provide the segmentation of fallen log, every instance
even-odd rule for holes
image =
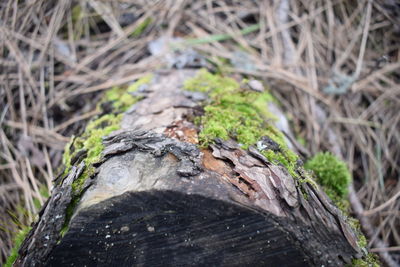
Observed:
[[[223,78],[204,72],[194,78],[197,71],[184,69],[159,72],[138,81],[126,90],[117,89],[107,94],[102,105],[103,114],[91,122],[83,135],[72,140],[64,156],[66,169],[55,181],[55,186],[37,221],[21,246],[15,266],[128,266],[136,265],[157,266],[171,265],[224,266],[343,266],[361,255],[356,235],[341,213],[305,172],[299,158],[289,158],[293,155],[275,137],[279,135],[268,118],[267,105],[262,93],[228,79],[227,90],[221,82]],[[238,105],[236,112],[246,112],[255,116],[248,120],[237,117],[238,123],[228,131],[224,121],[210,129],[201,123],[215,123],[205,118],[215,110],[217,115],[232,116],[214,108],[224,105],[224,97],[235,94],[243,98],[256,96],[254,110],[246,104],[233,99],[228,105]],[[264,118],[260,125],[269,129],[272,136],[262,135],[253,131],[258,118]],[[279,155],[279,160],[271,160],[274,154]],[[203,107],[213,102],[213,108]],[[257,109],[261,114],[252,113]]]

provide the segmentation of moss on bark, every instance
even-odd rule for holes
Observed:
[[[184,90],[205,92],[210,97],[204,106],[204,114],[195,120],[200,127],[199,140],[201,146],[207,147],[218,138],[225,140],[234,139],[245,149],[252,145],[256,146],[271,163],[283,165],[291,175],[301,183],[305,182],[317,187],[314,178],[315,176],[318,183],[332,200],[343,212],[348,217],[347,221],[358,235],[358,245],[365,253],[363,259],[353,259],[353,266],[379,266],[376,256],[366,252],[367,243],[357,220],[349,216],[349,203],[347,197],[347,189],[351,180],[351,175],[345,163],[329,153],[318,154],[306,163],[304,167],[298,163],[299,157],[289,149],[282,133],[273,126],[275,116],[268,111],[267,103],[275,99],[267,92],[256,92],[242,89],[239,83],[233,79],[213,74],[203,69],[199,71],[195,77],[186,81]]]
[[[252,145],[257,145],[263,155],[267,157],[271,162],[285,166],[289,173],[294,177],[298,177],[299,175],[296,170],[297,166],[298,156],[288,148],[283,135],[272,123],[277,118],[267,110],[267,103],[275,100],[269,92],[259,92],[242,89],[239,83],[230,78],[212,74],[202,68],[195,77],[186,81],[184,89],[192,91],[198,91],[207,93],[210,98],[209,102],[204,107],[204,115],[197,119],[197,122],[200,126],[199,140],[201,146],[206,147],[214,142],[215,138],[220,138],[224,140],[231,138],[235,140],[245,149]],[[262,138],[267,137],[271,146],[263,144]]]
[[[72,160],[80,154],[85,155],[83,159],[85,166],[83,173],[72,183],[72,199],[66,211],[67,216],[61,232],[62,237],[67,232],[69,222],[76,207],[79,203],[86,180],[95,174],[95,168],[93,165],[101,160],[101,154],[104,149],[102,142],[102,138],[119,129],[121,120],[124,112],[141,99],[141,98],[133,95],[134,92],[146,84],[150,83],[152,79],[152,75],[147,75],[137,81],[128,87],[114,87],[106,92],[101,102],[97,107],[103,114],[105,111],[101,109],[102,103],[111,103],[113,109],[112,113],[102,115],[90,121],[87,125],[84,132],[81,136],[72,138],[70,143],[66,146],[63,158],[63,162],[65,166],[65,170],[64,175],[68,174],[73,164]]]

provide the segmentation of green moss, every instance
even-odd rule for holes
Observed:
[[[349,217],[347,221],[356,234],[358,238],[357,244],[358,244],[360,248],[366,248],[368,244],[367,245],[367,241],[363,233],[362,232],[360,223],[357,219],[350,217]]]
[[[378,257],[374,254],[367,251],[367,244],[368,246],[367,240],[362,231],[361,228],[360,222],[356,219],[351,217],[348,217],[347,222],[351,227],[353,229],[357,236],[357,243],[358,245],[361,249],[364,255],[362,258],[358,259],[353,259],[352,262],[351,266],[360,267],[378,267],[380,266]]]
[[[22,229],[19,232],[15,237],[13,243],[14,243],[14,247],[12,248],[10,256],[7,259],[4,265],[4,267],[11,267],[17,258],[19,249],[26,236],[29,232],[31,229],[32,228],[27,226]]]
[[[145,84],[149,84],[151,81],[153,76],[150,74],[139,79],[134,83],[127,88],[119,87],[114,87],[106,92],[104,97],[104,101],[108,101],[113,103],[113,106],[116,112],[124,112],[135,103],[141,99],[140,97],[134,96],[131,94],[134,92],[141,86]]]
[[[323,187],[330,198],[347,214],[349,203],[346,198],[348,185],[351,181],[351,176],[346,164],[329,153],[319,154],[305,164],[306,170],[298,165],[298,156],[287,147],[284,135],[271,124],[276,117],[267,110],[267,102],[274,100],[268,92],[253,92],[240,89],[240,85],[235,80],[218,75],[214,75],[202,69],[195,77],[186,81],[183,88],[192,91],[200,91],[209,94],[210,100],[204,108],[204,115],[195,119],[196,124],[200,125],[199,140],[201,146],[206,147],[214,142],[216,138],[226,140],[231,138],[236,140],[245,149],[256,144],[263,155],[271,162],[285,166],[289,173],[301,183],[308,183],[317,188],[319,188],[313,178],[313,172],[317,177],[318,183]],[[369,260],[374,257],[366,253],[364,258],[354,260],[354,264],[365,263],[369,264],[359,266],[376,266]],[[366,240],[360,229],[353,226],[357,233],[360,247],[366,248]],[[257,145],[263,137],[267,137],[275,143],[271,146]],[[306,200],[308,196],[304,192]]]
[[[348,187],[351,181],[351,175],[345,163],[330,153],[328,152],[326,153],[320,153],[316,155],[305,163],[304,167],[315,174],[317,179],[318,184],[320,184],[325,192],[340,210],[341,210],[347,215],[350,205],[347,199]]]
[[[352,266],[359,267],[380,267],[379,261],[376,255],[371,253],[369,253],[364,257],[360,259],[353,259],[352,262]]]
[[[65,237],[64,236],[67,232],[69,228],[69,222],[73,215],[74,211],[80,200],[80,196],[75,196],[77,197],[73,197],[66,210],[66,218],[63,226],[60,232],[61,237]]]
[[[72,159],[76,153],[82,150],[88,151],[84,160],[85,164],[85,168],[82,174],[77,178],[76,178],[72,184],[72,199],[70,204],[68,205],[66,213],[66,219],[61,232],[62,237],[67,232],[70,219],[72,216],[75,208],[79,202],[85,182],[89,178],[94,174],[95,170],[93,164],[101,160],[101,153],[105,147],[102,143],[102,138],[114,131],[119,129],[119,125],[123,114],[106,114],[90,122],[87,126],[84,133],[80,137],[74,138],[72,143],[68,145],[64,155],[64,160],[67,164],[68,168],[66,170],[67,174],[71,167],[71,163],[66,161]]]
[[[292,176],[297,177],[296,167],[298,156],[287,147],[283,134],[270,123],[276,118],[272,114],[268,112],[267,103],[274,100],[272,96],[267,92],[256,92],[240,89],[239,83],[230,78],[212,74],[202,68],[194,78],[187,80],[184,84],[184,89],[192,91],[199,91],[208,93],[212,102],[204,107],[204,115],[195,121],[201,125],[199,136],[200,145],[206,147],[214,142],[216,138],[220,138],[224,140],[231,138],[235,139],[245,150],[251,145],[255,145],[261,138],[265,136],[269,138],[279,145],[279,151],[267,150],[261,151],[271,162],[284,165]]]
[[[113,102],[118,100],[120,97],[120,96],[126,92],[126,89],[125,89],[121,87],[116,86],[106,91],[104,95],[104,100]]]
[[[138,90],[139,88],[140,87],[146,84],[150,84],[153,78],[153,76],[152,74],[148,74],[139,79],[134,83],[128,86],[127,91],[128,92],[134,92]]]
[[[119,124],[122,118],[122,114],[115,115],[113,114],[104,115],[88,124],[84,133],[80,138],[83,145],[81,149],[85,149],[87,151],[87,155],[84,161],[86,166],[85,170],[82,175],[75,180],[72,185],[73,190],[75,194],[78,194],[82,188],[84,183],[87,178],[91,176],[94,172],[93,163],[100,161],[101,153],[103,151],[104,147],[102,143],[102,138],[107,135],[114,131],[119,129]]]
[[[75,137],[73,135],[70,140],[65,146],[63,155],[62,162],[65,167],[64,174],[66,174],[68,170],[69,170],[71,166],[70,161],[71,163],[72,153],[74,153],[70,150],[72,149]]]
[[[132,95],[131,93],[137,90],[142,85],[149,83],[152,79],[152,75],[147,75],[137,81],[128,87],[115,87],[107,91],[104,96],[102,102],[112,103],[114,113],[103,115],[89,122],[84,132],[81,136],[72,138],[70,142],[66,146],[63,158],[63,162],[66,168],[65,175],[69,172],[72,166],[71,161],[77,154],[79,152],[83,150],[86,151],[86,155],[83,160],[85,163],[85,168],[83,172],[72,184],[72,199],[66,210],[66,217],[64,225],[61,231],[62,236],[67,232],[70,219],[72,216],[75,208],[79,202],[85,182],[89,178],[94,175],[95,171],[93,164],[101,160],[101,153],[104,148],[102,141],[103,137],[120,128],[120,122],[124,112],[141,98]],[[98,105],[99,110],[102,105]]]
[[[198,91],[202,92],[209,93],[212,98],[213,98],[219,94],[224,93],[233,92],[239,88],[239,84],[235,80],[230,78],[212,74],[205,69],[201,69],[194,78],[186,80],[184,84],[184,89],[191,91]]]
[[[292,151],[284,147],[283,152],[278,152],[270,150],[262,151],[261,153],[271,162],[275,164],[281,164],[286,167],[289,173],[293,177],[299,177],[299,176],[296,170],[297,168],[297,162],[298,156]],[[309,181],[308,179],[307,182]]]
[[[111,102],[114,109],[114,113],[104,115],[88,123],[84,133],[79,137],[73,137],[70,142],[66,145],[63,158],[63,163],[66,168],[65,173],[68,173],[71,167],[71,160],[80,150],[87,150],[87,155],[84,160],[87,167],[83,174],[73,184],[74,191],[79,191],[79,190],[83,184],[85,176],[91,173],[90,168],[92,164],[100,160],[100,155],[103,149],[102,141],[102,137],[107,135],[116,130],[119,129],[119,124],[122,118],[122,112],[125,111],[135,103],[141,99],[131,94],[141,86],[150,82],[152,78],[152,75],[146,75],[128,87],[114,87],[106,92],[103,98],[102,102]]]
[[[329,197],[333,200],[338,200],[346,198],[348,191],[348,187],[351,181],[351,175],[345,163],[330,153],[328,152],[326,153],[320,153],[316,155],[311,159],[306,162],[304,166],[305,168],[314,172],[317,178],[317,182],[322,185],[326,192]]]
[[[351,181],[351,175],[345,163],[330,153],[326,153],[320,153],[316,155],[311,159],[305,163],[304,167],[312,172],[316,175],[317,181],[323,188],[326,193],[340,210],[347,216],[346,221],[354,231],[357,237],[357,244],[362,249],[364,256],[360,259],[352,259],[352,266],[371,267],[376,267],[380,266],[376,255],[367,252],[367,241],[361,229],[359,221],[349,215],[350,204],[347,197],[348,193],[348,187]]]

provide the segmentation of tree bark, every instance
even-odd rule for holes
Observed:
[[[353,231],[347,224],[341,213],[320,189],[291,177],[283,166],[272,165],[254,146],[244,151],[234,140],[217,140],[208,148],[200,148],[197,139],[198,128],[191,121],[201,110],[201,103],[207,97],[201,93],[181,90],[184,79],[194,76],[195,70],[173,70],[156,73],[151,84],[140,92],[146,96],[123,115],[120,130],[114,132],[103,139],[104,148],[101,161],[95,165],[97,171],[87,180],[71,219],[67,215],[67,210],[73,200],[72,183],[86,170],[84,155],[76,159],[68,175],[59,178],[50,198],[43,208],[39,218],[20,249],[15,266],[130,266],[135,265],[158,266],[170,265],[229,266],[263,265],[268,266],[342,266],[360,254]],[[60,232],[67,223],[69,228],[64,236]]]

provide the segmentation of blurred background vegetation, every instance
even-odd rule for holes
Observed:
[[[1,263],[9,255],[15,235],[32,222],[51,190],[52,181],[60,170],[63,148],[73,134],[79,134],[88,120],[97,114],[96,104],[103,90],[130,83],[156,69],[168,67],[168,63],[161,60],[167,52],[174,58],[174,49],[192,49],[204,55],[209,64],[228,74],[256,77],[269,86],[272,93],[285,111],[294,132],[293,138],[304,160],[320,151],[328,151],[345,160],[352,172],[354,183],[348,191],[352,213],[359,219],[369,241],[368,249],[378,253],[386,264],[400,261],[400,70],[400,4],[394,0],[363,1],[329,0],[323,1],[301,0],[297,1],[279,0],[242,1],[236,0],[169,0],[159,1],[137,0],[102,1],[98,0],[66,1],[32,0],[19,1],[5,0],[0,3],[0,244]],[[169,50],[163,50],[158,47],[160,40],[172,44]]]

